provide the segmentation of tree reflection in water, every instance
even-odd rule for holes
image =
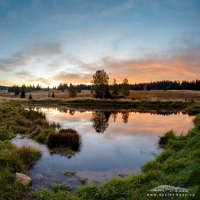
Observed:
[[[112,111],[111,115],[112,115],[114,122],[115,124],[117,117],[117,113],[119,112],[115,111]]]
[[[74,115],[75,111],[76,110],[70,110],[69,108],[69,113],[70,115]]]
[[[104,112],[100,111],[96,111],[92,113],[92,116],[90,121],[93,123],[92,127],[97,131],[95,132],[101,133],[105,133],[103,132],[107,129],[105,128],[108,128],[109,123],[108,123],[111,113],[107,111]]]
[[[127,123],[128,121],[129,116],[129,112],[122,112],[122,118],[124,123]]]

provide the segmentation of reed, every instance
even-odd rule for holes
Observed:
[[[80,134],[75,130],[70,128],[66,129],[62,129],[55,133],[50,135],[48,139],[48,140],[47,144],[50,149],[61,147],[65,147],[70,149],[74,151],[79,151],[82,143]]]

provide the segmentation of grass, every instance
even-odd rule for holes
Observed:
[[[33,149],[29,147],[25,147],[25,146],[18,148],[12,144],[8,141],[3,141],[5,142],[1,142],[0,149],[0,199],[8,199],[12,200],[19,199],[28,199],[32,198],[32,194],[30,193],[30,189],[22,184],[15,182],[15,173],[17,172],[26,173],[27,170],[40,158],[41,154],[42,153],[38,150]]]
[[[18,133],[30,135],[33,129],[34,131],[35,126],[40,126],[40,130],[51,129],[55,129],[54,127],[47,123],[45,115],[42,113],[36,112],[31,110],[29,111],[21,107],[21,105],[15,102],[10,102],[8,103],[1,103],[0,106],[0,168],[0,199],[9,199],[13,200],[18,199],[29,199],[33,198],[29,188],[19,183],[15,182],[15,176],[16,172],[21,173],[26,173],[29,169],[41,156],[41,151],[37,150],[30,147],[24,146],[18,148],[9,141],[11,139]],[[39,125],[39,121],[44,122]]]
[[[67,128],[69,129],[61,129],[57,132],[52,134],[48,137],[47,145],[50,149],[59,148],[67,148],[75,152],[76,152],[80,151],[81,145],[81,137],[79,133],[75,130],[71,128]]]
[[[200,102],[200,93],[199,91],[179,90],[169,90],[165,91],[159,90],[152,90],[150,91],[130,91],[130,95],[126,98],[130,99],[134,99],[141,102],[142,101],[164,101],[162,102],[170,101],[174,102],[175,101],[190,102],[194,101],[196,102]],[[31,92],[32,98],[34,99],[29,100],[28,98],[29,94],[26,94],[27,98],[22,100],[18,97],[14,97],[14,93],[0,93],[0,100],[6,100],[25,101],[33,102],[38,101],[46,101],[46,102],[50,101],[54,102],[58,100],[66,100],[70,99],[69,94],[67,91],[64,92],[57,90],[54,91],[55,95],[55,98],[49,98],[48,95],[49,91],[43,91]],[[91,98],[92,96],[91,92],[86,90],[79,93],[77,94],[77,98]],[[50,91],[51,95],[52,91]]]
[[[67,176],[76,176],[77,172],[75,171],[66,171],[68,170],[64,171],[64,173],[63,174]]]
[[[78,181],[82,184],[86,184],[87,182],[87,178],[84,178],[78,177]]]
[[[166,133],[165,134],[165,135],[160,137],[159,141],[159,145],[162,146],[166,146],[170,141],[175,139],[175,134],[173,130],[170,131]]]
[[[77,177],[79,182],[82,184],[86,184],[88,179],[86,178],[84,178],[77,176],[77,172],[75,171],[66,171],[68,170],[64,171],[64,173],[63,174],[67,176],[73,176]]]

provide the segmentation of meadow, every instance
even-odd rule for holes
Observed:
[[[191,101],[200,103],[200,91],[186,90],[172,90],[166,91],[158,90],[144,91],[146,90],[140,91],[132,90],[126,100],[132,100],[142,102],[140,101],[158,102],[156,101],[163,102],[170,102],[168,101],[177,102],[191,102]],[[71,99],[88,99],[92,98],[92,96],[91,92],[87,90],[83,90],[81,93],[77,93],[77,97],[75,98],[70,98],[69,95],[68,91],[54,90],[55,96],[55,98],[49,97],[48,96],[49,92],[47,91],[35,91],[30,93],[26,93],[26,99],[22,99],[18,96],[14,96],[14,93],[0,92],[0,101],[7,101],[11,100],[18,101],[27,101],[29,94],[31,94],[33,98],[34,101],[59,101],[57,100],[63,101]],[[52,93],[52,91],[50,91],[50,96]],[[123,101],[123,98],[119,100]]]

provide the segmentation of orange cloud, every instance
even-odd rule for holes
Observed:
[[[104,64],[109,74],[111,79],[116,78],[117,80],[122,82],[123,78],[128,78],[129,83],[134,83],[155,81],[162,80],[192,80],[200,78],[200,50],[196,50],[190,52],[188,51],[173,55],[169,58],[166,56],[158,57],[160,56],[140,59],[136,59],[122,60],[111,58],[102,58],[102,68]]]

